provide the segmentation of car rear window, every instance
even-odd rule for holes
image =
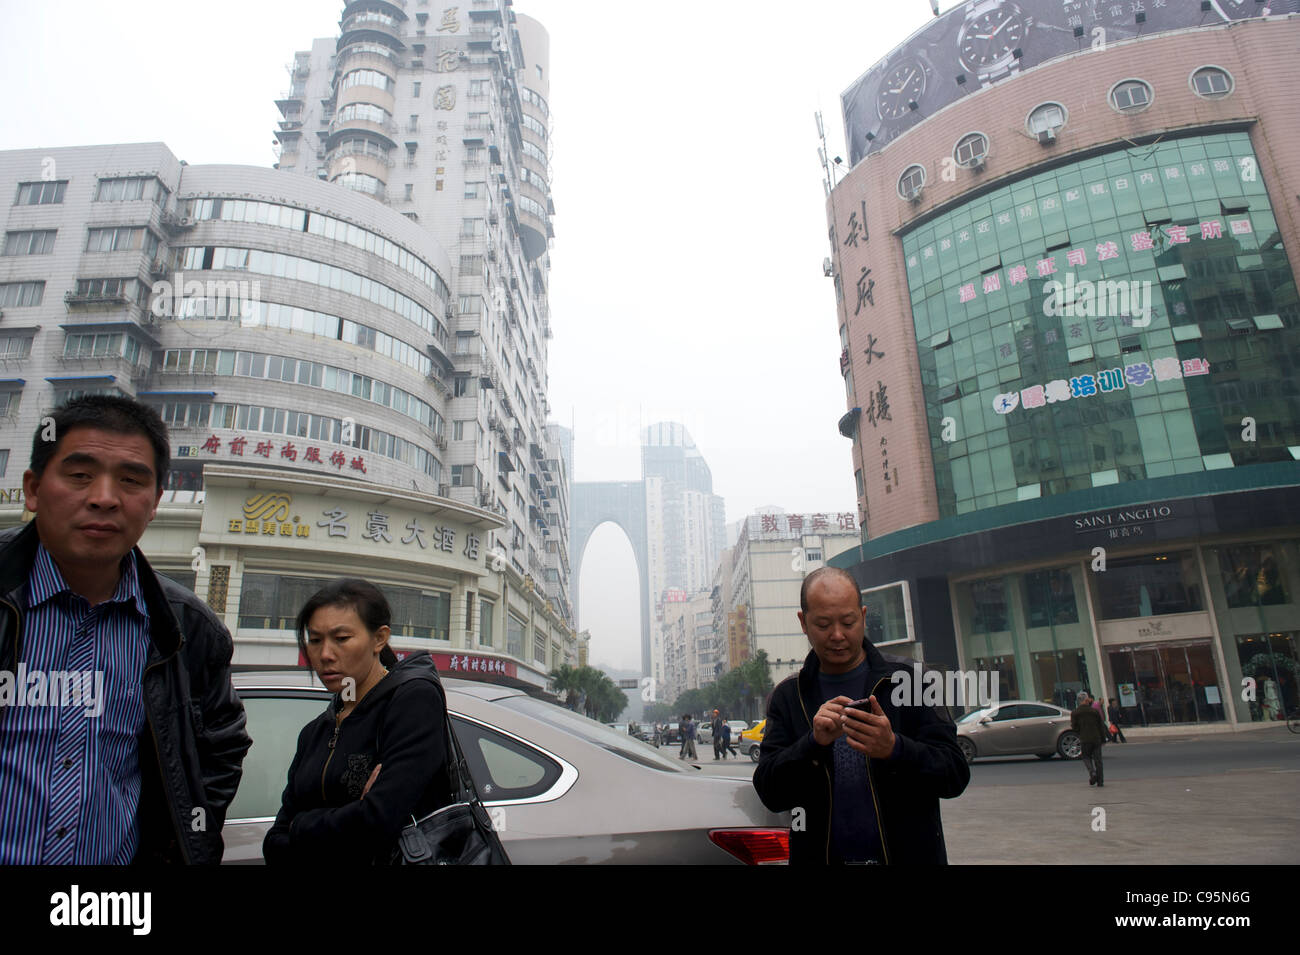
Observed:
[[[519,696],[498,700],[497,704],[536,719],[602,748],[621,757],[656,770],[672,772],[686,772],[682,765],[662,755],[651,745],[562,707],[526,696]]]

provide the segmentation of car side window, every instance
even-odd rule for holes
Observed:
[[[1019,708],[1023,711],[1020,718],[1049,718],[1061,716],[1058,711],[1049,707],[1040,705],[1021,705]]]
[[[244,761],[238,790],[227,812],[227,823],[242,819],[274,817],[281,808],[282,796],[288,780],[288,770],[296,752],[298,737],[303,727],[319,716],[329,704],[320,697],[259,696],[248,694],[241,697],[247,716],[247,731],[254,742]]]
[[[1017,719],[1021,717],[1022,706],[1018,705],[1007,705],[999,708],[992,718],[993,721],[999,722]]]
[[[552,787],[561,774],[560,765],[540,752],[509,737],[473,722],[453,716],[452,721],[456,736],[483,803],[529,798],[540,795]]]

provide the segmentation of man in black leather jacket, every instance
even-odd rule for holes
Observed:
[[[252,742],[245,730],[245,711],[230,681],[231,635],[213,611],[183,586],[155,574],[136,545],[158,504],[169,459],[166,429],[156,413],[128,399],[97,396],[74,401],[54,412],[52,446],[43,446],[41,429],[34,440],[33,467],[23,477],[28,506],[37,516],[25,526],[0,532],[0,669],[13,674],[31,651],[33,609],[28,607],[29,581],[41,546],[52,557],[71,598],[82,597],[93,606],[111,595],[132,555],[140,595],[146,608],[144,664],[139,680],[144,716],[138,736],[139,798],[135,808],[138,834],[132,862],[219,864],[223,851],[221,828],[240,779],[244,757]],[[4,742],[3,721],[11,715],[0,706],[0,742]]]
[[[969,768],[957,743],[954,725],[942,707],[893,704],[893,672],[901,670],[912,676],[912,660],[886,658],[865,639],[865,612],[856,583],[846,571],[823,567],[805,578],[799,619],[812,648],[800,673],[783,681],[772,692],[754,785],[763,803],[772,811],[792,811],[789,863],[947,863],[938,799],[960,796],[969,781]],[[869,698],[872,702],[853,709],[846,704]]]

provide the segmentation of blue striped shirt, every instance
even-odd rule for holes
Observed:
[[[28,581],[26,618],[15,674],[0,674],[0,864],[129,864],[139,842],[138,807],[140,798],[139,737],[146,720],[141,680],[149,648],[148,616],[133,551],[122,560],[120,580],[112,599],[94,606],[70,590],[52,558],[41,545]]]

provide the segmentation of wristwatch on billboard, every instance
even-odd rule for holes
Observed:
[[[1021,60],[1014,56],[1014,51],[1021,47],[1027,33],[1026,18],[1018,6],[1008,0],[977,0],[967,12],[958,36],[958,57],[962,66],[976,75],[982,88],[1019,72]]]

